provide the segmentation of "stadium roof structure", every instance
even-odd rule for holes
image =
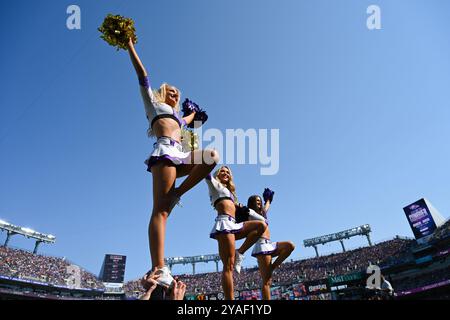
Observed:
[[[366,236],[369,244],[371,247],[372,245],[370,238],[371,227],[368,223],[363,225],[346,230],[335,233],[330,234],[304,240],[304,247],[314,247],[316,252],[316,256],[319,256],[317,248],[317,245],[322,244],[322,245],[327,243],[336,241],[340,241],[344,252],[346,251],[344,245],[343,240],[348,239],[355,236]]]
[[[14,235],[21,235],[27,238],[32,238],[36,240],[36,244],[33,253],[37,253],[37,250],[40,243],[47,243],[51,244],[56,242],[56,237],[50,234],[44,234],[36,231],[29,228],[17,226],[4,221],[0,219],[0,229],[2,232],[5,231],[7,232],[7,237],[3,246],[7,246],[11,237]]]
[[[216,269],[218,272],[218,262],[221,260],[219,255],[217,254],[206,254],[208,255],[204,255],[185,257],[173,257],[165,258],[165,262],[169,267],[171,269],[173,265],[177,264],[181,264],[183,265],[188,264],[192,264],[193,268],[193,274],[195,274],[195,264],[197,263],[204,262],[206,263],[211,262],[215,262],[216,264]]]

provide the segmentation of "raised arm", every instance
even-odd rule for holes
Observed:
[[[130,57],[130,58],[135,69],[137,75],[139,79],[141,79],[147,77],[147,72],[138,55],[135,49],[133,41],[130,39],[128,43],[128,50]]]
[[[189,116],[184,117],[183,120],[185,121],[186,125],[189,125],[194,119],[196,112],[191,113]]]
[[[273,202],[274,191],[270,190],[269,188],[265,188],[263,193],[264,203],[265,201],[264,207],[264,211],[267,213],[270,207],[272,200]]]
[[[153,93],[148,76],[147,72],[138,55],[135,49],[133,41],[130,39],[128,43],[128,51],[139,81],[141,92],[145,107],[146,114],[148,119],[150,114],[154,116],[154,109],[156,104],[158,103]]]
[[[272,201],[268,200],[265,202],[264,208],[264,212],[267,214],[270,208],[271,202]]]
[[[205,178],[205,180],[207,184],[212,186],[213,187],[217,187],[218,183],[216,179],[212,177],[211,173],[209,173]]]

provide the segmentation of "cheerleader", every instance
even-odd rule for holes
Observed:
[[[135,49],[133,41],[130,39],[127,46],[129,54],[139,80],[141,94],[143,99],[146,115],[150,125],[148,130],[149,136],[155,136],[157,140],[152,153],[146,160],[147,170],[152,173],[153,181],[153,210],[148,229],[152,268],[156,268],[159,276],[157,280],[160,285],[167,287],[174,283],[168,267],[164,265],[164,246],[166,225],[167,219],[173,208],[184,194],[206,177],[214,168],[218,161],[218,154],[213,150],[198,150],[190,152],[184,152],[180,142],[182,126],[191,124],[196,118],[195,111],[183,118],[178,115],[180,92],[177,88],[165,83],[157,90],[152,91],[148,75]],[[175,187],[176,178],[187,176],[187,177],[179,186]]]
[[[257,259],[259,268],[262,279],[262,296],[264,300],[270,300],[271,297],[270,292],[273,271],[290,255],[295,248],[295,246],[291,241],[283,242],[271,242],[269,228],[267,228],[263,235],[259,239],[255,245],[251,255]],[[265,203],[263,208],[262,199],[257,195],[251,196],[248,200],[247,207],[249,208],[248,221],[263,221],[268,225],[267,216],[267,212],[268,212],[273,199],[274,192],[267,188],[266,188],[263,195]],[[277,256],[277,258],[272,264],[272,258]]]
[[[263,234],[267,227],[263,221],[249,221],[238,223],[235,221],[236,212],[241,209],[236,204],[237,199],[231,170],[227,166],[223,166],[214,174],[214,178],[210,175],[205,179],[208,185],[211,204],[219,215],[215,218],[215,223],[210,233],[210,237],[218,241],[219,253],[223,265],[222,278],[222,286],[226,300],[234,300],[233,268],[240,274],[241,264],[244,258],[244,254]],[[238,240],[246,238],[244,242],[239,249],[235,249],[235,240]]]

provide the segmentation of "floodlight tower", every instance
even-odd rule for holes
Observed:
[[[17,235],[21,235],[27,238],[31,238],[36,240],[35,246],[33,252],[35,254],[37,253],[39,245],[42,243],[53,243],[56,241],[56,237],[50,234],[44,234],[33,230],[29,228],[17,226],[4,221],[0,219],[0,231],[7,231],[7,236],[4,244],[5,248],[8,244],[12,236]]]

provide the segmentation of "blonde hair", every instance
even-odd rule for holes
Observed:
[[[221,166],[214,174],[214,178],[227,188],[232,194],[234,196],[234,200],[236,204],[238,199],[236,193],[236,188],[233,180],[233,176],[231,170],[228,166]],[[225,184],[224,184],[217,178],[219,173],[223,168],[227,168],[229,172],[230,176],[230,178],[226,186]]]
[[[161,103],[165,103],[167,94],[167,88],[170,87],[174,88],[177,91],[178,95],[178,101],[174,108],[176,112],[179,112],[179,102],[181,98],[181,93],[179,89],[166,83],[162,83],[162,84],[159,89],[153,90],[153,94],[157,102]],[[147,131],[148,137],[153,137],[154,135],[153,131],[151,127],[149,127]]]
[[[174,108],[176,112],[179,112],[179,102],[181,98],[181,93],[179,89],[175,87],[170,85],[167,83],[163,83],[160,87],[159,89],[153,91],[153,93],[157,101],[161,103],[165,103],[168,89],[166,88],[170,87],[174,88],[177,91],[178,95],[178,101],[175,107]]]

